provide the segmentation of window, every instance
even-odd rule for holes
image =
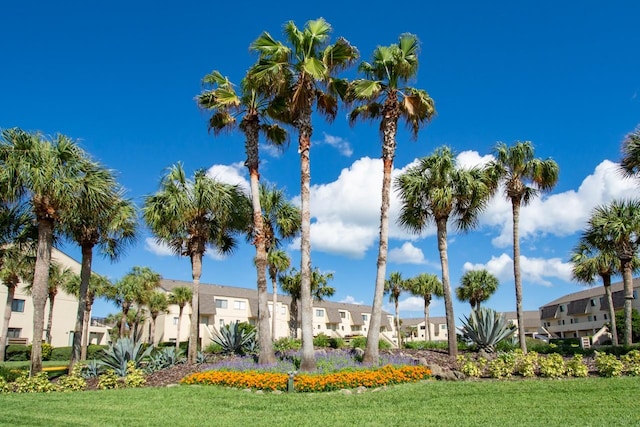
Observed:
[[[21,332],[21,328],[8,328],[7,338],[20,338]]]
[[[558,322],[558,325],[562,325],[564,323],[563,319],[562,321],[560,320],[556,321]]]
[[[216,308],[220,308],[225,309],[228,307],[228,301],[225,299],[216,299],[215,302]]]
[[[588,316],[588,320],[589,322],[593,321],[593,316]]]
[[[593,321],[597,321],[597,317],[595,314],[593,317]]]
[[[177,325],[178,323],[178,317],[173,317],[173,325]]]
[[[287,313],[287,311],[286,306],[282,305],[280,311],[281,315],[286,315]]]
[[[446,328],[447,330],[447,325],[446,324],[442,324],[441,327],[441,329],[445,330]]]
[[[25,300],[19,299],[15,299],[12,301],[12,305],[11,308],[12,312],[24,312],[24,306]]]
[[[637,290],[634,290],[633,293],[633,297],[634,299],[638,299],[638,297]]]
[[[564,318],[562,321],[562,325],[565,325],[565,321]]]
[[[579,323],[579,318],[574,318],[574,323],[577,323],[575,324]]]
[[[596,301],[595,299],[591,299],[590,301],[590,305],[593,307],[597,306],[596,305]]]
[[[316,317],[324,317],[324,310],[322,309],[316,309]]]
[[[562,312],[564,312],[564,306],[560,305],[559,307],[559,311]]]
[[[204,325],[208,324],[209,320],[209,317],[207,316],[200,316],[200,323],[202,324],[206,324]]]
[[[607,314],[604,314],[604,320],[607,320],[608,318]]]
[[[421,327],[420,325],[420,330],[425,330],[425,326],[423,324]]]
[[[364,322],[368,321],[368,315],[366,314],[362,314],[363,321],[366,321]]]
[[[238,300],[234,301],[234,309],[239,310],[246,310],[246,302],[244,301],[236,301]]]
[[[342,311],[340,311],[340,315],[341,319],[346,319],[347,317],[347,313]]]
[[[224,319],[219,319],[219,327],[221,328],[225,326],[225,322]]]

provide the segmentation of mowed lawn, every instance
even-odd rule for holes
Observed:
[[[13,426],[248,426],[473,426],[640,426],[640,377],[618,378],[503,380],[448,382],[428,381],[420,383],[399,385],[383,390],[347,395],[338,392],[309,394],[298,393],[286,394],[257,393],[211,386],[191,386],[42,394],[0,394],[0,425]]]

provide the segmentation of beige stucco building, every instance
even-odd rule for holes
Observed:
[[[78,307],[78,301],[76,297],[68,294],[59,289],[54,301],[51,338],[53,347],[63,347],[72,345],[73,331],[75,326]],[[26,293],[24,283],[20,283],[16,289],[12,309],[11,318],[9,323],[8,342],[16,344],[31,344],[33,340],[33,302],[31,296]],[[109,337],[107,327],[97,319],[92,319],[89,339],[91,344],[107,344]],[[75,273],[80,274],[80,264],[69,256],[54,248],[52,252],[52,261],[70,269]],[[0,319],[3,319],[8,290],[5,285],[0,285]],[[46,335],[47,321],[51,308],[48,301],[45,308],[44,334]]]
[[[256,326],[258,315],[257,289],[205,284],[201,284],[199,299],[199,334],[202,346],[205,347],[212,342],[213,333],[221,327],[234,322],[247,322]],[[323,333],[331,337],[348,339],[354,336],[367,336],[371,312],[371,306],[324,301],[313,301],[313,324],[314,336]],[[276,333],[274,339],[290,336],[290,308],[291,298],[285,295],[278,295],[275,312],[273,309],[272,294],[269,294],[269,312],[276,315]],[[155,342],[176,341],[179,310],[177,305],[171,305],[167,314],[161,314],[156,320]],[[397,345],[397,339],[393,323],[393,318],[389,313],[383,312],[380,337],[393,345]],[[184,309],[181,323],[180,340],[185,342],[188,338],[190,325],[191,308],[188,304]],[[192,282],[162,279],[161,290],[168,293],[177,286],[192,287]],[[148,339],[148,330],[145,326],[144,337]],[[296,334],[300,337],[299,319]]]

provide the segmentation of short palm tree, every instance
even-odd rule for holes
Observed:
[[[92,271],[89,283],[89,285],[86,291],[86,295],[84,307],[84,313],[82,317],[82,336],[80,352],[78,360],[86,360],[89,340],[89,328],[91,317],[91,312],[93,304],[96,298],[107,296],[109,289],[113,286],[107,277],[96,273]],[[76,296],[80,302],[80,293],[82,282],[81,275],[74,275],[70,281],[63,285],[63,288],[68,294]],[[72,351],[72,362],[75,357]],[[75,343],[75,335],[74,340]]]
[[[63,288],[73,279],[74,273],[68,268],[64,267],[59,264],[53,262],[50,266],[48,285],[48,294],[49,308],[46,335],[46,342],[51,345],[51,333],[53,325],[53,316],[55,300],[59,289]],[[31,286],[27,286],[28,292],[31,292]]]
[[[202,79],[206,90],[197,97],[198,103],[201,107],[212,112],[208,127],[217,134],[226,129],[234,127],[236,123],[236,115],[243,115],[239,127],[245,136],[245,149],[247,156],[245,164],[249,169],[253,218],[252,237],[256,250],[255,262],[257,270],[258,310],[259,364],[269,365],[275,363],[275,355],[273,350],[269,324],[266,271],[267,267],[267,251],[262,221],[259,182],[259,134],[263,134],[268,142],[277,147],[282,147],[287,140],[286,130],[277,125],[268,123],[269,111],[274,105],[269,98],[249,75],[241,82],[240,93],[236,93],[232,83],[218,71],[214,71]]]
[[[310,154],[312,131],[312,113],[315,105],[317,111],[333,121],[337,113],[337,97],[344,93],[347,86],[346,81],[335,78],[337,72],[351,65],[358,57],[357,49],[350,45],[347,40],[341,38],[329,45],[330,34],[333,28],[322,18],[306,22],[305,28],[299,29],[292,20],[285,24],[284,31],[288,45],[276,40],[267,32],[263,32],[251,45],[251,49],[259,54],[259,61],[249,72],[254,79],[262,82],[262,88],[271,88],[282,96],[286,105],[282,118],[298,131],[298,152],[300,156],[301,188],[301,259],[302,353],[300,369],[305,372],[315,370],[316,365],[313,344],[313,337],[311,303],[311,280],[310,227],[311,223],[310,202]]]
[[[388,246],[389,214],[391,187],[391,176],[397,143],[396,138],[398,121],[403,118],[411,130],[412,138],[417,138],[419,129],[428,123],[435,114],[434,101],[426,91],[406,86],[407,82],[416,77],[418,68],[419,40],[414,34],[402,34],[396,44],[376,48],[371,62],[362,62],[358,69],[366,77],[352,82],[349,93],[349,99],[359,105],[350,112],[349,120],[352,125],[360,119],[369,120],[380,120],[380,131],[382,139],[382,150],[383,172],[380,230],[376,280],[370,325],[364,359],[368,363],[377,363],[379,355],[378,349]]]
[[[620,166],[622,170],[627,176],[640,177],[640,126],[632,132],[626,136],[622,146],[623,157],[620,163]]]
[[[290,310],[290,319],[289,323],[290,331],[290,335],[293,339],[297,338],[298,321],[298,317],[299,312],[298,308],[301,301],[301,291],[302,287],[301,280],[301,274],[297,269],[293,268],[286,274],[280,274],[279,280],[282,290],[291,297]],[[319,302],[329,297],[333,296],[336,289],[328,285],[329,280],[333,280],[333,273],[322,273],[316,268],[312,270],[311,292],[312,299]]]
[[[2,132],[0,140],[0,169],[3,169],[2,177],[9,177],[11,185],[7,186],[0,184],[2,188],[8,188],[7,200],[17,200],[23,197],[29,200],[38,230],[37,254],[33,280],[33,302],[34,306],[33,325],[33,338],[30,375],[38,374],[42,369],[42,338],[44,326],[44,315],[47,296],[49,269],[53,244],[54,232],[61,218],[72,209],[84,183],[83,176],[89,159],[87,155],[73,140],[61,134],[49,140],[38,133],[30,133],[17,129],[10,129]],[[95,200],[94,212],[107,207],[99,200]]]
[[[522,351],[526,354],[525,327],[524,316],[522,306],[522,286],[520,264],[519,222],[521,206],[526,206],[536,196],[541,192],[550,191],[557,183],[559,171],[557,163],[551,159],[543,160],[535,157],[534,145],[528,141],[516,143],[510,147],[503,143],[498,143],[495,148],[495,158],[488,166],[495,181],[503,183],[505,197],[511,202],[513,218],[513,263],[516,299],[516,306],[518,326],[518,337]]]
[[[176,351],[180,350],[179,349],[183,311],[185,306],[192,301],[193,295],[192,289],[188,287],[184,286],[179,286],[172,289],[170,296],[169,294],[168,303],[178,305],[179,313],[177,325],[176,346]],[[192,306],[192,311],[198,311],[193,308]]]
[[[290,267],[291,261],[286,251],[278,249],[269,251],[267,257],[269,277],[272,283],[273,294],[272,295],[272,335],[275,339],[277,328],[277,309],[278,293],[277,278],[279,273],[288,270]]]
[[[499,283],[497,278],[485,269],[478,270],[470,270],[464,273],[460,281],[460,286],[456,290],[456,295],[459,301],[464,302],[469,302],[472,309],[479,310],[481,303],[485,301],[496,292]]]
[[[408,280],[407,283],[407,287],[409,292],[424,299],[424,311],[425,333],[425,341],[431,341],[431,336],[429,314],[429,309],[431,302],[433,296],[442,297],[443,295],[443,287],[441,282],[435,274],[422,273],[415,277]]]
[[[193,285],[192,311],[188,352],[188,362],[195,363],[197,354],[199,293],[200,279],[202,272],[202,259],[207,247],[212,247],[220,254],[230,254],[236,246],[235,232],[246,232],[250,220],[247,213],[251,211],[248,199],[237,186],[226,184],[207,176],[205,170],[196,170],[193,179],[188,179],[181,164],[177,163],[170,168],[162,179],[159,191],[145,198],[143,210],[144,219],[159,243],[167,245],[176,255],[189,257],[191,261]]]
[[[149,311],[150,320],[149,329],[149,337],[148,341],[150,345],[155,345],[155,340],[156,320],[160,313],[166,313],[169,303],[167,296],[164,292],[159,291],[155,291],[148,297],[147,307]]]
[[[385,294],[389,294],[389,302],[393,302],[395,310],[395,315],[396,331],[398,339],[398,346],[401,347],[402,345],[400,336],[400,332],[399,301],[400,296],[402,291],[406,290],[406,281],[402,277],[401,272],[392,272],[389,277],[389,279],[385,281]]]
[[[583,236],[577,245],[573,250],[571,256],[573,278],[582,283],[589,285],[593,285],[595,281],[596,275],[601,277],[608,305],[608,313],[611,327],[612,341],[613,345],[617,346],[618,342],[617,329],[611,287],[611,277],[620,273],[620,261],[614,252],[609,250],[601,251],[589,243]]]
[[[479,214],[484,210],[493,190],[490,179],[485,170],[476,167],[468,169],[457,167],[454,154],[448,147],[440,147],[431,155],[420,159],[417,165],[411,167],[396,179],[395,183],[401,202],[401,210],[399,221],[401,226],[416,234],[421,233],[430,223],[435,223],[437,231],[437,241],[442,271],[442,280],[448,335],[448,351],[451,356],[457,355],[457,343],[455,333],[455,322],[449,274],[447,235],[447,224],[452,219],[459,231],[468,231],[477,224]]]
[[[623,280],[625,302],[624,303],[625,324],[624,345],[632,345],[632,326],[633,278],[634,260],[640,246],[640,200],[614,200],[608,204],[596,207],[590,217],[584,237],[587,242],[602,251],[611,251],[615,253],[620,262],[620,270]]]

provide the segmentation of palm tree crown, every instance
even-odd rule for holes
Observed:
[[[431,339],[431,333],[429,317],[429,307],[433,296],[442,297],[444,296],[444,292],[442,283],[435,274],[422,273],[417,276],[408,280],[407,285],[409,292],[424,299],[425,333],[425,339],[429,342]]]
[[[470,303],[472,309],[479,310],[480,308],[480,304],[488,299],[496,291],[499,284],[498,279],[493,275],[484,269],[479,270],[469,270],[461,277],[460,286],[456,290],[456,296],[461,301],[466,301]]]

